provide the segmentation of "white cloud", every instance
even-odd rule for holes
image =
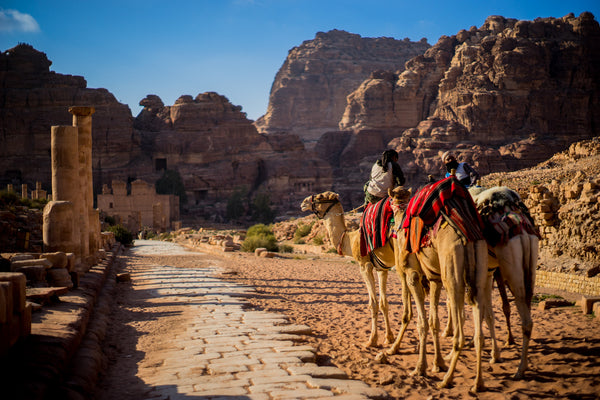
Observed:
[[[24,32],[39,32],[40,30],[39,24],[37,22],[31,15],[22,13],[16,10],[4,10],[0,9],[0,31],[9,32],[17,31]]]

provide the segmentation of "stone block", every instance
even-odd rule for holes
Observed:
[[[25,307],[26,301],[26,279],[25,275],[21,273],[9,272],[0,273],[0,282],[10,282],[12,285],[13,313],[18,313],[22,312]]]
[[[600,319],[600,302],[597,302],[593,304],[593,313],[595,316],[595,317]]]
[[[66,268],[68,264],[68,258],[66,253],[62,252],[54,252],[52,253],[43,253],[41,256],[42,259],[46,259],[50,261],[52,264],[52,268]]]
[[[12,315],[13,306],[12,304],[13,300],[12,293],[12,284],[9,282],[0,282],[0,324],[6,324],[9,320]]]
[[[32,260],[38,258],[36,257],[35,257],[31,254],[21,253],[23,254],[16,254],[10,257],[10,261],[12,262],[15,261]]]
[[[589,314],[593,312],[592,311],[594,304],[600,302],[600,296],[596,296],[592,297],[583,296],[579,302],[582,308],[582,312],[585,314]]]
[[[74,285],[69,272],[64,268],[59,269],[52,269],[48,270],[47,275],[47,279],[48,283],[52,286],[59,287],[65,287],[72,288]]]
[[[261,257],[268,258],[274,258],[275,254],[273,252],[265,251],[263,252],[261,252],[259,256]]]
[[[32,323],[32,319],[33,305],[31,302],[27,302],[26,306],[20,316],[20,337],[24,337],[31,334]]]
[[[27,281],[32,282],[41,282],[46,280],[46,274],[47,268],[43,265],[32,265],[30,266],[26,266],[18,268],[15,272],[22,273],[26,276]]]
[[[562,307],[572,306],[574,303],[563,299],[548,299],[550,300],[545,300],[540,302],[538,305],[538,309],[541,310],[546,310],[551,308]]]
[[[30,266],[35,265],[42,265],[46,267],[48,269],[52,267],[52,262],[46,259],[33,259],[29,260],[25,260],[13,261],[11,263],[11,271],[14,272],[18,269],[22,267]]]
[[[69,272],[73,271],[76,263],[76,257],[74,253],[66,253],[67,259],[67,265],[66,267]]]
[[[260,256],[262,252],[267,252],[267,249],[265,248],[256,248],[254,253],[256,257],[257,256]]]

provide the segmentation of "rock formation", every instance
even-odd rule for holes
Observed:
[[[513,170],[534,165],[578,140],[599,135],[600,99],[600,27],[592,14],[586,12],[577,17],[571,14],[561,18],[539,18],[533,21],[520,21],[497,16],[490,16],[480,28],[473,27],[450,37],[445,36],[423,54],[407,62],[405,71],[399,74],[378,72],[373,74],[348,96],[348,105],[340,122],[340,129],[352,132],[351,139],[345,141],[345,146],[337,149],[343,155],[366,131],[376,142],[382,137],[397,136],[388,145],[399,151],[401,164],[407,173],[409,183],[419,185],[427,174],[439,175],[441,171],[440,155],[447,149],[457,149],[462,160],[472,162],[482,174],[495,171]],[[347,137],[348,133],[332,132],[318,146],[328,146],[341,140],[331,138],[336,135]],[[341,157],[339,168],[346,170],[357,164],[356,158]],[[359,160],[368,155],[372,163],[379,153],[364,152],[355,155]]]
[[[430,47],[424,38],[418,42],[388,38],[366,38],[340,30],[333,30],[325,33],[321,32],[317,33],[315,39],[303,42],[300,46],[291,49],[283,65],[278,72],[272,85],[267,113],[256,122],[259,131],[266,133],[286,132],[298,134],[304,142],[314,142],[326,131],[336,130],[346,107],[346,97],[360,85],[373,71],[382,70],[402,71],[407,60],[421,54]]]
[[[140,132],[145,153],[149,154],[153,162],[153,171],[149,174],[156,181],[164,169],[176,169],[181,176],[188,196],[188,205],[207,218],[224,215],[227,198],[240,189],[249,194],[264,192],[269,194],[277,209],[284,210],[291,209],[310,189],[330,187],[332,179],[330,167],[316,156],[306,151],[298,138],[293,135],[261,135],[239,106],[232,105],[226,97],[213,92],[199,94],[194,98],[188,95],[181,96],[172,106],[165,106],[158,96],[149,95],[139,103],[145,107],[135,121],[134,127]]]
[[[94,117],[94,135],[93,139],[95,183],[99,182],[99,169],[110,175],[111,171],[124,168],[140,155],[139,139],[133,130],[131,112],[127,106],[118,102],[112,94],[105,89],[89,89],[84,77],[59,74],[49,70],[51,63],[45,54],[26,44],[21,44],[0,54],[0,185],[22,182],[32,185],[37,181],[42,182],[43,188],[49,192],[51,179],[50,160],[50,131],[52,125],[71,125],[73,116],[67,110],[72,106],[94,106],[96,110]]]
[[[68,111],[71,106],[91,106],[95,108],[93,128],[93,175],[95,194],[99,193],[103,185],[118,179],[130,183],[140,178],[153,184],[168,169],[177,171],[183,180],[189,203],[182,208],[195,208],[207,216],[223,218],[227,198],[235,191],[243,189],[250,195],[261,192],[269,193],[276,209],[295,209],[308,190],[326,190],[331,184],[331,170],[328,164],[306,150],[296,135],[261,135],[239,107],[232,105],[226,98],[215,93],[202,93],[194,98],[188,95],[181,96],[172,106],[165,106],[158,96],[150,95],[139,102],[144,108],[135,120],[127,106],[120,103],[105,89],[88,89],[84,77],[64,75],[49,71],[51,63],[45,55],[28,45],[21,44],[0,54],[0,187],[38,182],[50,193],[50,134],[52,125],[70,125],[73,117]]]

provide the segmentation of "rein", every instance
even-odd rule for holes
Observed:
[[[332,200],[319,200],[317,203],[314,199],[315,195],[311,196],[311,211],[316,215],[318,219],[323,219],[331,209],[336,203],[340,203],[338,199]],[[320,215],[318,210],[316,209],[315,205],[319,203],[331,203],[328,207],[323,213],[323,215]]]

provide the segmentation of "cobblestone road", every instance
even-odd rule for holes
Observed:
[[[115,321],[122,329],[112,332],[121,338],[138,335],[138,340],[130,343],[109,338],[117,347],[99,398],[125,398],[135,385],[144,387],[144,396],[148,399],[317,399],[334,397],[340,400],[386,398],[386,393],[380,389],[372,388],[363,382],[348,379],[341,369],[315,365],[315,349],[303,344],[303,336],[311,333],[309,327],[290,324],[284,315],[247,309],[244,297],[252,295],[253,289],[216,279],[221,261],[213,260],[205,254],[189,252],[174,243],[136,240],[136,246],[123,256],[126,263],[125,271],[130,272],[132,281],[130,290],[121,290],[120,306],[115,309]],[[169,265],[155,264],[156,260],[168,256]],[[132,369],[136,371],[134,384],[127,380],[127,375],[133,375]]]

